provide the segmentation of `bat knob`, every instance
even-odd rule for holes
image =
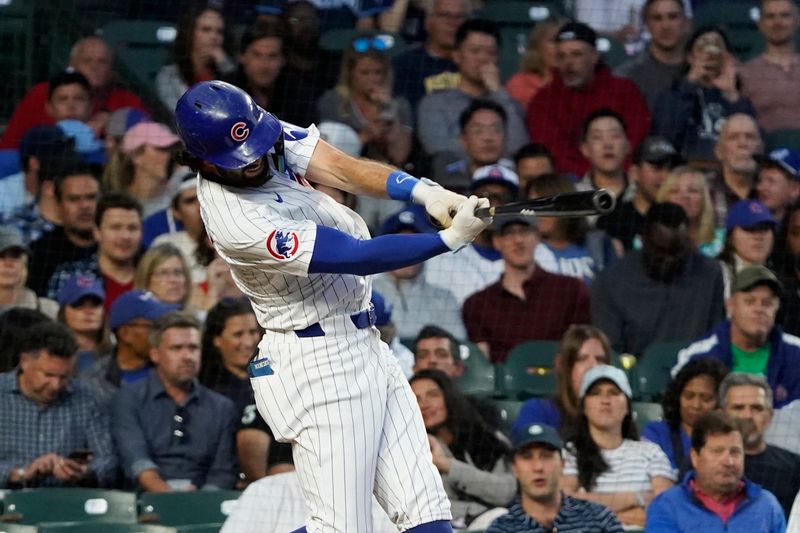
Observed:
[[[592,203],[599,215],[607,214],[614,210],[616,202],[615,197],[605,189],[598,189],[592,197]]]

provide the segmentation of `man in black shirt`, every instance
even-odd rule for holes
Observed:
[[[63,224],[44,234],[30,245],[32,254],[29,267],[28,286],[40,296],[45,296],[50,277],[62,263],[86,259],[95,253],[97,248],[94,236],[94,219],[100,188],[96,177],[85,166],[76,166],[64,171],[54,179],[55,196]]]
[[[765,443],[764,434],[772,419],[773,412],[772,390],[763,375],[740,372],[733,372],[726,377],[720,385],[719,396],[722,407],[730,415],[741,421],[744,439],[745,463],[745,476],[774,494],[782,507],[788,520],[795,497],[800,489],[800,456],[784,449]]]

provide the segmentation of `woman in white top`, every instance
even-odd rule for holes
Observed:
[[[597,365],[585,373],[580,389],[581,417],[573,438],[569,441],[565,455],[565,464],[561,484],[565,493],[578,498],[597,502],[609,507],[624,524],[644,526],[646,507],[653,498],[673,485],[675,478],[668,458],[658,446],[652,443],[638,440],[638,433],[631,414],[631,389],[624,371],[608,365]]]

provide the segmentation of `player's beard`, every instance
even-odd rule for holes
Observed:
[[[241,188],[256,187],[261,186],[271,179],[271,170],[268,164],[264,164],[262,171],[256,175],[246,177],[240,174],[236,175],[215,172],[200,171],[200,176],[205,179],[226,186]]]

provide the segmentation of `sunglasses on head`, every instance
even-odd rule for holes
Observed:
[[[365,53],[371,48],[378,51],[385,51],[390,48],[386,40],[379,37],[359,37],[352,42],[352,46],[354,50],[360,53]]]

